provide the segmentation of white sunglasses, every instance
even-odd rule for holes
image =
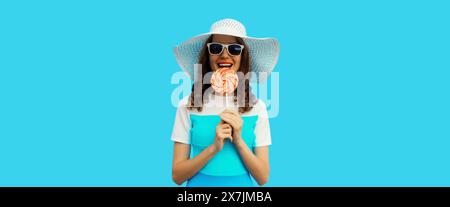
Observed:
[[[244,50],[244,45],[236,44],[237,43],[229,44],[225,44],[213,42],[211,43],[207,43],[209,54],[214,55],[219,55],[223,53],[224,48],[227,48],[228,54],[231,56],[237,56],[241,55],[243,48]]]

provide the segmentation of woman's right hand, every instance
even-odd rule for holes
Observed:
[[[232,142],[232,127],[228,124],[221,121],[216,127],[216,131],[214,143],[213,144],[215,151],[216,152],[220,151],[223,147],[225,140],[226,139],[230,139]]]

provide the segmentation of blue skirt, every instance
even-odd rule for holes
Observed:
[[[235,176],[217,176],[207,175],[199,172],[195,175],[189,180],[188,181],[186,187],[256,187],[254,180],[252,178],[249,173],[244,174]]]

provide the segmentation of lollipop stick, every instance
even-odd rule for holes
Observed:
[[[227,110],[228,106],[228,95],[229,94],[225,93],[225,107]]]
[[[229,108],[228,107],[228,93],[225,93],[225,109]],[[233,138],[231,135],[229,138],[231,142],[233,142]]]

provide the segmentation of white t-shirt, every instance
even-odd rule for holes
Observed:
[[[217,115],[221,113],[225,108],[229,108],[233,109],[237,111],[238,107],[236,105],[233,101],[233,96],[228,97],[216,95],[210,93],[206,95],[210,96],[208,100],[205,104],[204,102],[203,108],[201,112],[199,112],[195,109],[191,110],[187,109],[187,105],[189,96],[184,97],[179,103],[178,108],[176,114],[174,125],[172,133],[171,140],[187,144],[191,143],[190,131],[191,127],[190,114],[203,115]],[[258,117],[254,131],[255,137],[255,147],[266,146],[271,145],[271,139],[270,128],[266,106],[262,100],[258,100],[251,110],[241,115],[242,116],[253,116],[257,115]]]

